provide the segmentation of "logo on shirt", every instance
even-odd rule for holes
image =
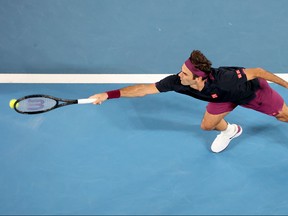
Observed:
[[[212,98],[217,98],[219,96],[216,94],[217,93],[211,95]]]
[[[237,75],[239,79],[242,78],[242,74],[241,74],[240,70],[236,70]]]

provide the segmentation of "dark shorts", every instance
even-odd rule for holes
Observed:
[[[256,97],[251,101],[247,104],[243,105],[239,105],[243,107],[252,109],[257,111],[271,116],[275,116],[279,114],[279,111],[281,111],[284,104],[284,99],[274,90],[269,85],[266,80],[262,79],[259,78],[260,87],[261,88],[256,91]],[[221,114],[227,112],[231,112],[234,108],[238,107],[236,106],[238,105],[230,102],[217,103],[209,102],[206,108],[207,112],[214,115]]]

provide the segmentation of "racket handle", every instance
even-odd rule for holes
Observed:
[[[78,99],[78,104],[85,104],[92,103],[98,99]]]

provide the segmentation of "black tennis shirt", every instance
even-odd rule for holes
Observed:
[[[185,94],[190,96],[204,101],[213,102],[232,102],[236,104],[245,104],[255,98],[255,94],[256,90],[260,88],[258,79],[254,79],[248,81],[243,67],[220,67],[218,68],[211,68],[211,73],[206,82],[204,88],[200,91],[194,89],[189,86],[185,86],[181,84],[180,78],[177,74],[168,76],[156,83],[156,88],[161,92],[174,91],[181,94]]]

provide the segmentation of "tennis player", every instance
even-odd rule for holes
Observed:
[[[274,90],[270,86],[267,81],[276,83],[288,89],[288,82],[273,74],[261,68],[225,67],[213,68],[211,62],[198,50],[194,50],[182,66],[181,71],[177,74],[168,76],[158,82],[151,84],[142,84],[129,86],[119,89],[93,95],[89,98],[98,98],[93,104],[100,104],[108,99],[123,97],[142,97],[149,94],[154,94],[171,91],[190,96],[200,100],[207,101],[208,103],[201,125],[202,130],[216,130],[220,132],[211,145],[211,150],[216,153],[223,151],[229,144],[231,140],[241,135],[242,131],[242,126],[235,124],[231,124],[225,121],[224,117],[234,110],[238,105],[243,107],[252,109],[257,111],[274,117],[280,121],[288,122],[288,109],[282,97]]]

